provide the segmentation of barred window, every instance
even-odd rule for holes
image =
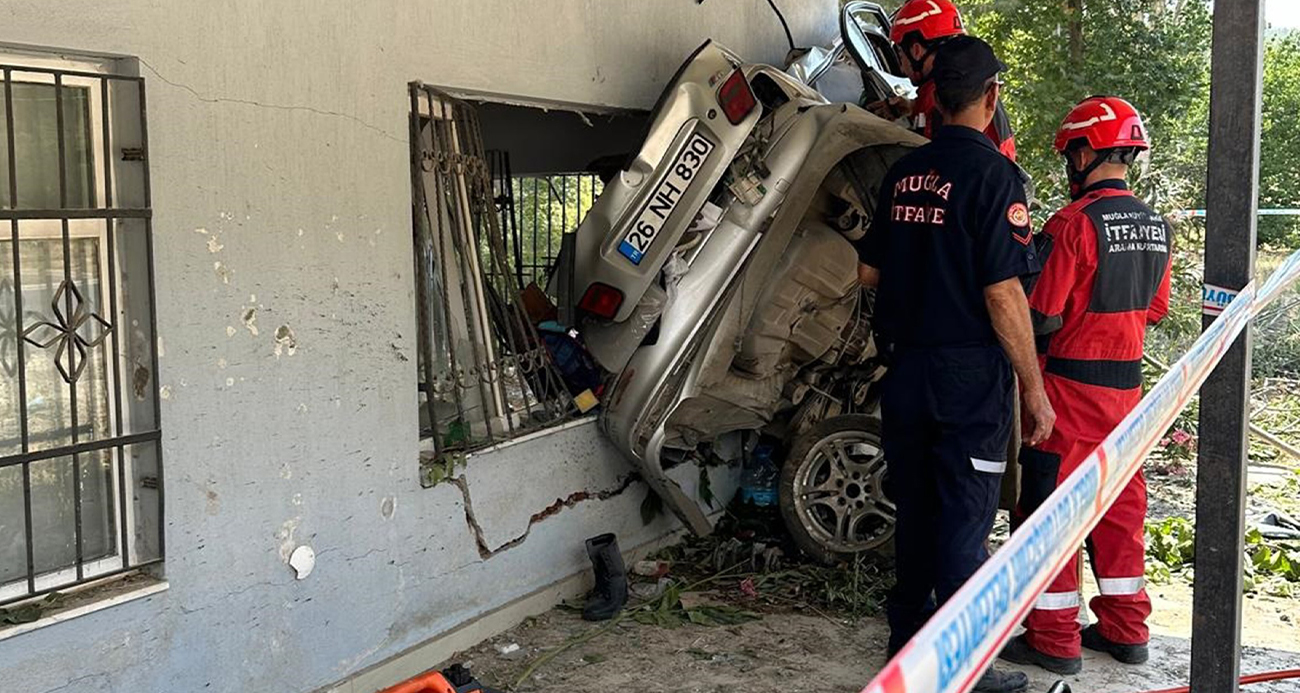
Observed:
[[[421,83],[410,84],[413,203],[417,289],[422,458],[425,484],[438,483],[459,457],[581,416],[575,398],[584,387],[562,373],[563,358],[574,358],[573,338],[549,323],[550,303],[542,287],[565,230],[572,230],[600,191],[594,176],[511,177],[507,158],[486,152],[475,107]]]
[[[21,55],[0,55],[0,280],[0,604],[14,602],[160,562],[163,554],[161,467],[148,172],[143,80],[125,73],[129,61],[68,61]]]

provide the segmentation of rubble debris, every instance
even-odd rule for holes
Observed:
[[[647,601],[655,599],[663,594],[672,581],[666,577],[661,577],[655,582],[640,582],[634,583],[629,586],[629,590],[632,596],[641,601]]]
[[[656,560],[643,560],[635,563],[633,567],[633,573],[639,576],[658,579],[668,574],[671,564],[666,561]]]
[[[525,658],[528,654],[527,650],[523,649],[518,643],[510,643],[497,646],[498,653],[503,659],[510,660],[516,660]]]

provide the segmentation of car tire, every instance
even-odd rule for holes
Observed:
[[[880,419],[864,414],[850,414],[824,420],[794,439],[782,469],[779,490],[779,507],[788,530],[796,545],[809,557],[824,564],[834,564],[864,552],[892,554],[894,522],[893,504],[884,496],[885,463],[881,443]]]

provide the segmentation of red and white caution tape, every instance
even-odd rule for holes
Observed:
[[[970,690],[1052,580],[1106,512],[1179,413],[1197,391],[1247,324],[1300,277],[1300,251],[1285,260],[1258,292],[1253,281],[1229,303],[1218,318],[1094,452],[1070,475],[995,555],[988,560],[864,689],[862,693],[964,693]]]

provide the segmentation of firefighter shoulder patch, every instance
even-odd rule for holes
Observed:
[[[1018,202],[1011,205],[1007,212],[1007,217],[1008,221],[1012,226],[1012,236],[1015,240],[1023,245],[1029,245],[1032,240],[1032,231],[1030,228],[1030,218],[1027,206],[1023,203]],[[1017,232],[1017,229],[1023,230],[1023,233]]]
[[[1013,226],[1023,228],[1030,226],[1030,217],[1028,207],[1023,203],[1018,202],[1013,204],[1008,208],[1007,215],[1007,219]]]
[[[1023,203],[1019,202],[1012,205],[1006,212],[1006,221],[1011,221],[1011,238],[1023,246],[1028,246],[1034,239],[1034,232],[1030,228],[1030,209]],[[1021,229],[1025,233],[1017,233],[1017,229]]]

